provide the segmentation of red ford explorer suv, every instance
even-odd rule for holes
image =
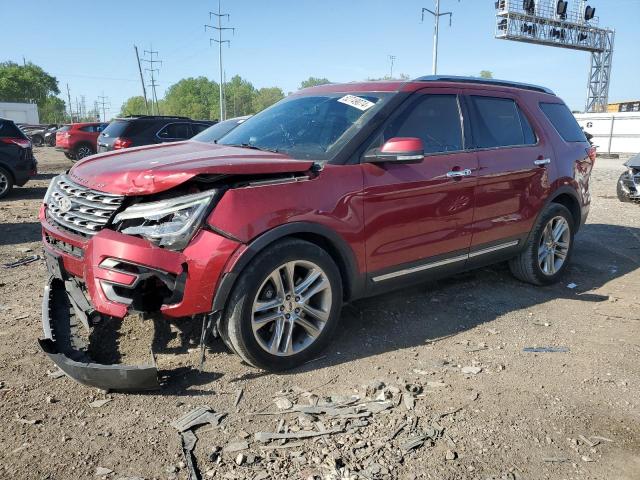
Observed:
[[[204,333],[218,333],[228,347],[253,366],[274,371],[295,367],[314,357],[331,340],[344,302],[492,263],[507,260],[515,277],[538,286],[558,281],[570,261],[575,235],[586,219],[590,203],[589,178],[596,155],[566,105],[548,89],[531,85],[457,77],[425,77],[414,80],[324,85],[299,91],[236,127],[215,144],[206,142],[206,132],[186,142],[141,147],[97,155],[76,164],[69,173],[53,178],[40,213],[49,277],[43,304],[44,350],[65,373],[83,383],[109,389],[141,389],[158,387],[155,365],[106,365],[90,360],[90,342],[101,342],[102,336],[88,334],[107,318],[114,327],[131,311],[154,313],[169,321],[198,322]]]
[[[77,123],[65,125],[56,131],[56,149],[63,151],[66,157],[71,160],[79,160],[96,152],[97,139],[99,135],[108,125],[108,123],[93,122],[95,123]]]

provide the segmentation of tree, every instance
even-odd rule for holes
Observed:
[[[485,70],[481,70],[479,76],[481,77],[479,78],[492,79],[493,77],[493,75],[491,71]]]
[[[391,76],[387,75],[383,77],[377,78],[367,78],[367,81],[378,81],[385,80],[383,81],[397,80],[401,80],[405,81],[410,79],[410,75],[402,73],[397,77],[392,78]]]
[[[202,76],[195,78],[186,78],[170,86],[166,93],[160,108],[163,114],[187,116],[194,119],[218,119],[219,115],[219,91],[218,84]]]
[[[134,96],[127,99],[122,105],[119,116],[126,117],[124,116],[143,115],[147,114],[147,112],[144,97],[142,96]]]
[[[256,113],[274,104],[283,98],[284,98],[284,92],[278,87],[268,87],[266,88],[262,88],[256,91],[253,100],[253,113]]]
[[[40,122],[45,124],[54,123],[64,123],[67,119],[65,108],[65,102],[61,99],[53,95],[49,95],[44,101],[39,104],[39,114]]]
[[[315,77],[309,77],[308,79],[301,82],[300,89],[331,83],[327,78],[321,77],[323,78]]]
[[[224,90],[226,113],[226,118],[231,118],[254,113],[253,102],[256,90],[250,82],[243,79],[239,75],[235,75],[229,82],[225,83]]]

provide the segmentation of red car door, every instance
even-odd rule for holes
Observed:
[[[536,105],[528,105],[516,95],[485,91],[481,89],[470,89],[465,91],[473,140],[479,162],[475,192],[475,205],[470,258],[501,250],[517,249],[528,233],[549,192],[549,170],[552,166],[553,150],[541,127],[537,124],[532,110]]]
[[[393,137],[416,137],[422,139],[425,150],[425,158],[418,164],[362,164],[364,179],[364,207],[367,269],[374,284],[381,284],[393,278],[402,277],[411,278],[416,274],[447,266],[464,266],[471,239],[470,227],[473,215],[473,195],[476,182],[475,173],[477,162],[475,153],[465,150],[462,110],[457,92],[450,89],[425,89],[414,94],[387,122],[370,146],[378,146]]]

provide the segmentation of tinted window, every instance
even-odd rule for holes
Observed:
[[[58,132],[65,132],[70,130],[71,126],[69,125],[65,125],[63,126],[56,131]]]
[[[192,136],[189,124],[183,123],[175,123],[165,126],[158,134],[159,137],[165,139],[186,139]]]
[[[462,132],[458,102],[456,95],[424,95],[394,120],[386,127],[383,135],[385,141],[395,137],[414,137],[422,139],[425,153],[434,153],[452,151],[458,151],[463,149]]]
[[[236,119],[233,119],[220,122],[208,128],[201,133],[194,137],[193,136],[193,140],[204,142],[216,142],[225,135],[241,123],[241,122]]]
[[[91,132],[96,132],[96,127],[93,125],[88,125],[90,126],[85,126],[80,128],[79,130],[84,132],[88,132],[93,133]]]
[[[529,123],[513,100],[504,98],[477,96],[471,96],[472,111],[471,120],[476,148],[491,148],[532,144],[536,143],[535,136]]]
[[[0,138],[24,138],[23,134],[17,126],[12,122],[0,121]]]
[[[127,121],[122,121],[116,120],[109,123],[107,127],[103,130],[102,135],[106,137],[110,137],[114,138],[122,135],[128,123]]]
[[[586,142],[587,140],[575,118],[566,105],[557,103],[541,103],[540,107],[544,113],[564,140],[568,142]]]
[[[192,124],[193,133],[199,133],[205,130],[210,127],[210,125],[197,123],[193,123],[195,124]]]

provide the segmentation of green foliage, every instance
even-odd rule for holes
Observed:
[[[230,82],[225,83],[224,89],[226,112],[226,118],[231,118],[255,113],[253,105],[253,102],[256,91],[252,84],[248,81],[243,79],[238,75],[232,77]]]
[[[203,76],[195,78],[189,78],[183,79],[169,87],[165,95],[164,101],[160,104],[160,110],[162,114],[187,116],[194,119],[218,119],[219,115],[219,88],[217,83],[208,79]]]
[[[482,78],[491,79],[493,78],[493,75],[491,71],[486,70],[482,70],[479,75],[481,79]]]
[[[392,77],[388,75],[383,76],[385,77],[375,78],[367,78],[367,81],[379,81],[384,80],[382,81],[399,80],[406,81],[410,79],[410,75],[402,73],[400,75],[396,77]]]
[[[143,115],[147,114],[147,110],[143,96],[135,96],[131,97],[124,102],[121,108],[119,116],[125,117],[123,116]],[[151,107],[151,105],[148,106]]]
[[[323,78],[315,77],[310,77],[306,80],[302,81],[300,85],[300,89],[331,83],[327,78],[321,77]]]
[[[267,88],[262,88],[256,91],[253,100],[253,111],[256,113],[274,104],[284,98],[284,92],[278,87],[265,87]]]
[[[53,95],[49,95],[44,101],[39,104],[39,118],[41,123],[64,123],[67,119],[65,108],[65,102],[59,98]]]

